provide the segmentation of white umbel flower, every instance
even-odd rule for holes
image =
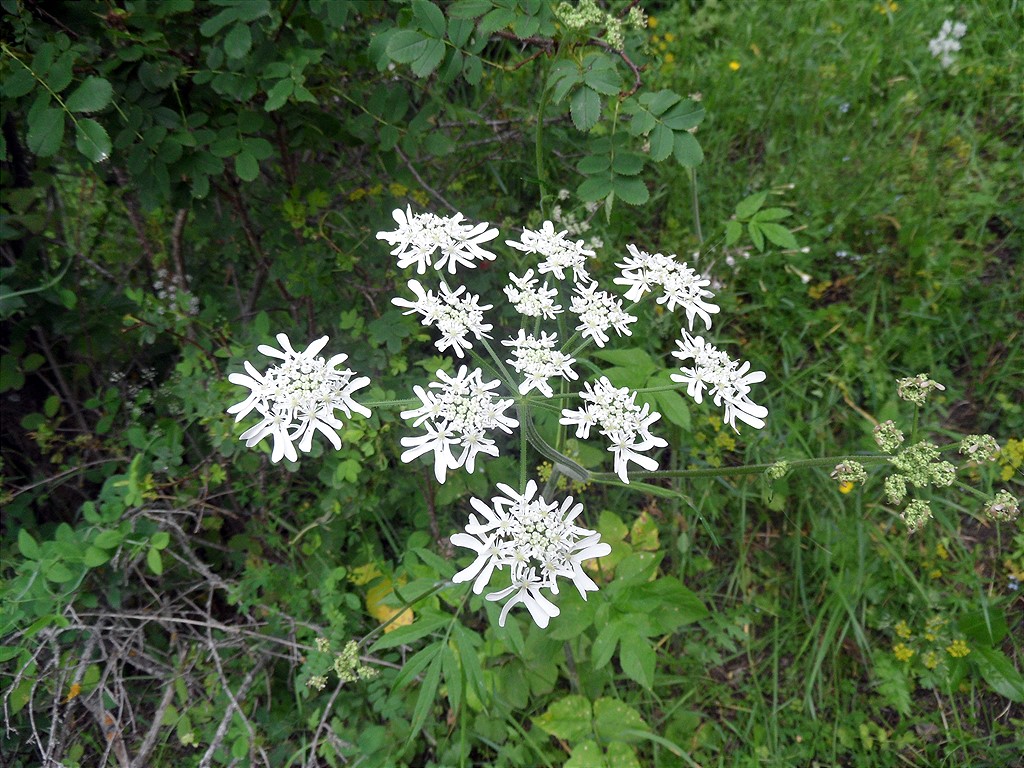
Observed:
[[[955,61],[954,54],[961,50],[960,40],[965,36],[968,27],[962,22],[953,22],[947,19],[943,23],[938,35],[929,41],[928,46],[933,57],[940,59],[940,65],[947,70]]]
[[[508,273],[512,284],[504,286],[504,291],[515,308],[520,314],[531,317],[542,317],[546,319],[553,320],[557,314],[562,312],[563,308],[554,301],[557,297],[557,289],[549,288],[546,281],[540,288],[536,287],[538,279],[534,277],[534,271],[530,268],[521,279],[512,273]]]
[[[452,544],[473,550],[478,555],[471,564],[453,577],[455,584],[473,580],[473,592],[482,594],[494,572],[509,567],[511,586],[485,595],[490,602],[508,598],[499,617],[499,625],[503,626],[512,607],[520,603],[524,605],[537,625],[544,628],[560,611],[540,590],[546,589],[558,595],[558,577],[569,578],[584,599],[599,587],[582,569],[582,561],[610,554],[611,547],[600,541],[600,534],[574,524],[584,507],[569,497],[561,502],[547,502],[539,495],[537,483],[530,479],[522,495],[503,483],[497,487],[505,495],[493,497],[490,505],[475,497],[470,502],[483,519],[472,513],[464,532],[451,536]]]
[[[572,270],[574,282],[590,280],[586,266],[587,258],[595,255],[594,251],[586,249],[582,240],[574,242],[566,239],[567,231],[556,232],[551,221],[545,221],[540,230],[532,230],[524,228],[520,241],[505,240],[507,245],[529,254],[536,253],[545,259],[537,266],[541,275],[551,273],[559,280],[565,280],[565,270]]]
[[[340,410],[348,418],[355,412],[367,417],[371,415],[369,410],[352,399],[353,392],[371,383],[368,377],[359,377],[350,369],[339,370],[338,366],[349,358],[346,354],[338,354],[326,360],[316,355],[328,344],[329,336],[324,336],[310,343],[302,353],[294,350],[287,335],[282,332],[276,336],[281,350],[263,344],[257,348],[262,354],[282,360],[262,374],[248,361],[243,362],[247,373],[234,373],[228,376],[231,382],[251,389],[247,399],[228,408],[227,412],[236,415],[236,423],[255,409],[263,418],[239,437],[251,448],[269,435],[273,438],[272,461],[277,462],[282,458],[297,461],[296,442],[300,451],[309,452],[312,448],[313,435],[318,431],[324,434],[337,450],[341,448],[341,442],[338,432],[345,424],[335,415]]]
[[[603,347],[610,339],[607,331],[613,328],[620,337],[632,335],[629,325],[638,319],[624,311],[621,300],[600,289],[597,282],[592,282],[588,285],[577,284],[571,301],[570,310],[579,316],[580,324],[575,328],[585,337],[591,338],[599,347]]]
[[[580,396],[585,405],[579,410],[563,409],[560,424],[576,426],[576,437],[586,439],[592,427],[598,427],[601,434],[609,438],[610,444],[609,449],[614,455],[614,469],[623,483],[628,483],[628,465],[635,462],[648,472],[658,470],[658,462],[643,453],[655,448],[667,446],[667,441],[650,433],[650,426],[660,419],[660,414],[651,410],[648,405],[639,406],[635,404],[636,393],[625,387],[616,389],[606,377],[601,377],[596,383],[586,382]]]
[[[749,397],[751,385],[765,380],[766,376],[762,371],[750,371],[750,362],[739,363],[730,359],[727,353],[708,343],[701,336],[693,336],[683,329],[682,340],[675,342],[680,350],[672,352],[672,356],[691,364],[680,367],[680,373],[671,374],[671,380],[687,385],[687,394],[699,404],[702,400],[704,391],[708,390],[717,406],[724,407],[725,421],[737,431],[736,419],[759,429],[764,427],[767,409],[751,401]]]
[[[392,299],[393,304],[408,309],[403,314],[421,314],[421,324],[427,327],[436,325],[442,337],[434,345],[442,352],[451,347],[460,359],[472,346],[467,336],[472,333],[477,339],[489,337],[487,333],[494,326],[483,322],[483,312],[492,309],[494,305],[479,305],[479,296],[470,294],[464,285],[453,291],[442,281],[439,294],[435,295],[432,291],[426,290],[416,279],[410,279],[407,284],[409,288],[416,296],[416,302],[398,297]]]
[[[463,365],[453,378],[442,370],[436,372],[437,381],[431,382],[429,391],[417,385],[413,389],[422,404],[419,408],[401,412],[401,418],[414,419],[413,427],[425,426],[427,433],[420,436],[402,438],[401,444],[408,449],[401,456],[401,460],[407,463],[426,453],[433,452],[435,476],[438,482],[443,483],[448,470],[463,467],[470,473],[474,473],[476,456],[481,453],[495,457],[499,455],[497,446],[486,434],[496,428],[510,434],[519,421],[503,413],[514,403],[511,399],[500,399],[490,391],[500,386],[500,381],[483,382],[481,369],[469,370]]]
[[[699,315],[708,330],[712,325],[711,315],[720,312],[719,307],[705,300],[714,296],[713,292],[706,289],[712,282],[704,278],[685,263],[678,262],[675,255],[650,254],[630,244],[626,246],[629,253],[624,262],[615,264],[622,272],[622,276],[614,279],[615,283],[629,288],[625,296],[626,300],[636,302],[646,293],[658,286],[664,291],[657,299],[657,303],[666,305],[667,311],[674,311],[677,305],[684,307],[689,327],[693,329],[694,318]]]
[[[542,332],[540,340],[520,329],[517,338],[501,341],[503,345],[512,347],[513,358],[506,360],[518,373],[525,374],[525,378],[518,386],[520,394],[524,395],[536,388],[547,397],[553,397],[553,390],[546,380],[556,376],[569,380],[576,380],[578,376],[571,366],[576,360],[553,348],[557,343],[557,335]]]
[[[376,232],[376,237],[394,246],[390,253],[398,258],[399,269],[415,265],[419,275],[425,274],[427,267],[432,266],[439,271],[447,268],[448,273],[455,274],[459,265],[474,269],[476,260],[494,260],[496,256],[480,246],[498,237],[499,231],[495,228],[488,228],[488,223],[463,224],[463,214],[457,213],[451,217],[442,217],[431,213],[413,214],[410,206],[405,211],[396,208],[392,215],[399,226],[397,230]],[[435,262],[435,252],[439,252]]]

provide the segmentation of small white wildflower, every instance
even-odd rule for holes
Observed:
[[[551,273],[559,280],[565,279],[565,271],[571,269],[574,281],[578,282],[590,279],[586,267],[587,258],[595,255],[594,251],[585,248],[582,240],[574,242],[565,239],[567,231],[556,232],[551,221],[545,221],[540,230],[532,230],[524,228],[520,241],[507,240],[506,245],[529,254],[536,253],[545,259],[537,266],[541,275]]]
[[[955,61],[955,53],[961,50],[960,40],[966,35],[967,28],[964,23],[945,20],[938,35],[928,42],[928,48],[934,58],[939,58],[942,67],[947,70]]]
[[[694,337],[683,328],[681,340],[676,342],[680,350],[672,352],[673,356],[685,362],[693,360],[690,367],[680,367],[680,373],[671,375],[671,380],[687,385],[687,394],[698,403],[702,402],[704,389],[708,389],[716,405],[725,409],[725,421],[738,431],[735,423],[737,419],[759,429],[764,427],[767,409],[752,402],[748,396],[752,384],[764,381],[767,375],[760,371],[750,371],[750,362],[738,363],[699,336]]]
[[[417,280],[411,278],[406,285],[416,296],[416,302],[398,297],[391,299],[394,305],[408,309],[403,314],[418,314],[422,315],[421,324],[427,327],[436,325],[443,337],[434,344],[441,352],[451,347],[460,359],[472,346],[467,337],[471,333],[478,339],[486,337],[493,326],[483,322],[483,312],[492,309],[494,305],[479,305],[479,296],[468,293],[464,285],[453,291],[442,281],[438,296],[431,291],[425,290]]]
[[[577,284],[569,309],[579,316],[580,323],[575,330],[580,331],[584,337],[592,338],[599,347],[604,347],[610,338],[607,332],[610,327],[620,336],[628,336],[632,335],[629,325],[638,319],[623,310],[621,300],[600,289],[595,281],[588,285]]]
[[[295,352],[286,334],[281,333],[276,336],[282,350],[263,344],[257,348],[262,354],[282,360],[262,374],[247,360],[244,364],[247,373],[229,374],[229,382],[250,388],[250,393],[246,399],[228,408],[227,412],[236,415],[237,423],[254,409],[263,417],[259,423],[245,431],[240,437],[250,448],[268,436],[274,438],[271,461],[276,462],[282,458],[297,461],[296,442],[300,451],[310,452],[314,434],[320,430],[338,450],[342,442],[337,432],[344,424],[334,413],[340,409],[348,418],[355,412],[367,417],[371,415],[369,410],[352,399],[353,392],[371,383],[368,377],[359,377],[350,369],[338,370],[338,366],[349,358],[346,354],[338,354],[327,360],[316,355],[329,343],[327,335],[310,343],[303,352]]]
[[[502,344],[513,348],[513,358],[506,360],[518,373],[525,374],[525,378],[519,385],[519,393],[524,395],[536,388],[547,397],[553,397],[553,391],[547,381],[551,377],[558,376],[568,380],[575,380],[579,377],[571,367],[575,360],[554,348],[557,342],[557,335],[542,332],[540,340],[520,329],[516,338],[501,342]]]
[[[442,217],[431,213],[413,214],[410,207],[405,210],[395,209],[392,215],[399,226],[397,230],[376,232],[376,237],[394,246],[390,253],[398,258],[398,264],[400,268],[416,265],[418,275],[424,274],[429,265],[440,271],[446,268],[450,274],[455,274],[460,265],[473,268],[478,260],[494,260],[496,255],[480,247],[499,235],[498,229],[488,227],[486,222],[478,224],[463,224],[464,214],[458,213],[451,217]],[[435,250],[440,252],[439,258],[433,263]]]
[[[635,404],[636,393],[625,387],[616,389],[606,377],[601,377],[596,383],[586,382],[580,396],[585,405],[577,410],[563,409],[560,424],[576,426],[576,438],[587,438],[592,427],[598,427],[601,434],[610,439],[609,451],[614,455],[614,470],[624,483],[628,483],[628,466],[632,461],[648,471],[656,471],[659,463],[642,452],[667,445],[667,441],[650,433],[650,426],[660,418],[660,414],[651,411],[648,405],[639,406]]]
[[[558,595],[558,577],[569,578],[584,599],[599,587],[582,569],[582,561],[610,554],[611,547],[600,541],[600,533],[577,526],[574,522],[584,508],[570,497],[560,502],[547,502],[539,495],[537,483],[531,479],[521,494],[505,484],[497,484],[503,495],[494,497],[489,504],[477,498],[471,498],[471,504],[482,519],[471,513],[464,532],[451,536],[452,544],[476,551],[475,561],[452,577],[455,584],[473,580],[473,592],[481,594],[495,571],[510,570],[510,587],[485,595],[488,601],[498,601],[509,597],[499,616],[499,625],[503,626],[512,607],[521,603],[527,608],[536,624],[544,629],[552,617],[559,615],[559,609],[540,590],[546,589]]]
[[[546,281],[540,288],[536,287],[538,279],[534,277],[534,271],[530,268],[521,279],[510,272],[509,277],[511,284],[504,287],[504,291],[517,311],[526,316],[533,317],[542,317],[550,320],[563,311],[563,307],[555,303],[557,296],[557,289],[549,288]]]
[[[423,436],[402,438],[401,444],[408,449],[401,455],[401,460],[407,463],[428,452],[434,452],[435,476],[440,483],[444,482],[448,470],[463,467],[470,473],[475,472],[475,457],[481,453],[496,457],[500,454],[494,441],[485,435],[496,428],[509,434],[519,422],[503,413],[513,404],[513,400],[499,398],[490,392],[500,385],[500,381],[483,382],[481,369],[468,370],[466,366],[461,366],[454,378],[440,369],[435,373],[438,381],[430,382],[428,391],[417,385],[413,390],[422,403],[422,407],[402,412],[400,417],[414,420],[413,427],[426,427],[427,433]]]

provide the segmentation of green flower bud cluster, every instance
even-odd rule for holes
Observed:
[[[961,442],[959,452],[971,459],[978,461],[994,461],[1000,453],[1000,447],[996,441],[991,435],[970,435],[965,437]]]
[[[899,379],[897,383],[897,393],[900,398],[913,403],[918,406],[923,406],[932,390],[945,390],[944,386],[928,378],[927,374],[922,373],[916,376]]]
[[[890,460],[894,467],[911,483],[917,487],[925,487],[932,485],[939,487],[951,486],[955,478],[955,468],[949,461],[937,461],[940,452],[938,447],[931,443],[925,442],[920,442],[902,451]]]
[[[575,6],[568,2],[562,2],[555,8],[555,14],[567,27],[578,30],[591,26],[599,26],[605,29],[604,39],[612,48],[621,50],[624,46],[624,33],[626,28],[640,29],[646,27],[646,17],[642,10],[636,7],[631,7],[624,21],[604,11],[592,0],[580,0]]]
[[[883,451],[890,454],[894,453],[904,441],[904,434],[895,424],[892,420],[888,420],[877,425],[874,430],[874,438],[876,442]]]
[[[363,665],[359,660],[358,651],[358,645],[354,640],[350,640],[346,645],[343,651],[336,656],[334,663],[334,670],[342,682],[354,682],[358,680],[365,680],[373,678],[379,673],[377,669]]]
[[[1016,498],[1012,496],[1009,492],[1001,489],[984,508],[984,513],[990,518],[997,521],[1008,522],[1017,518],[1019,514],[1019,504]]]
[[[913,533],[932,517],[932,511],[927,501],[916,499],[909,502],[905,510],[901,515],[907,527],[909,533]]]
[[[841,483],[864,483],[867,479],[867,474],[862,464],[856,461],[848,460],[837,465],[830,476]]]
[[[769,481],[774,481],[782,478],[789,472],[789,463],[784,460],[779,460],[771,465],[766,469],[764,474]]]

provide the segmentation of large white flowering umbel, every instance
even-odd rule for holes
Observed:
[[[263,419],[239,437],[251,448],[268,436],[273,437],[272,462],[278,462],[282,458],[297,461],[296,442],[301,451],[310,452],[314,435],[318,431],[325,435],[338,450],[342,445],[337,431],[344,425],[335,413],[340,411],[350,418],[353,412],[369,417],[371,412],[352,398],[353,393],[371,383],[368,377],[357,377],[351,369],[338,370],[338,366],[349,358],[347,354],[337,354],[326,360],[316,355],[328,344],[329,336],[324,336],[310,343],[304,351],[298,352],[293,348],[287,335],[282,332],[276,336],[282,350],[266,345],[258,346],[259,352],[282,361],[261,374],[248,360],[243,364],[248,374],[232,373],[228,381],[251,389],[248,398],[228,408],[228,413],[236,414],[236,423],[255,409]]]
[[[698,317],[708,330],[718,309],[708,280],[673,255],[651,254],[629,245],[614,283],[627,289],[623,298],[603,290],[590,273],[588,259],[596,254],[545,221],[539,230],[523,229],[520,239],[504,241],[510,247],[538,261],[521,276],[509,272],[504,297],[524,318],[515,334],[501,341],[510,356],[503,361],[488,342],[495,327],[484,319],[492,307],[462,285],[451,288],[442,277],[496,258],[485,246],[498,237],[498,229],[466,222],[462,214],[446,217],[406,209],[393,212],[398,229],[376,233],[378,239],[388,242],[400,268],[415,267],[417,274],[441,273],[436,290],[412,278],[405,283],[413,298],[395,297],[393,303],[440,334],[435,346],[469,362],[452,375],[441,369],[426,387],[413,386],[419,406],[401,412],[421,434],[403,437],[401,460],[410,463],[430,454],[436,480],[443,483],[452,469],[477,470],[479,456],[499,456],[498,436],[520,426],[528,440],[549,458],[558,455],[531,424],[518,423],[541,399],[569,397],[568,383],[578,381],[577,358],[591,343],[602,348],[615,337],[629,336],[637,319],[622,302],[637,302],[651,291],[670,313],[681,308],[687,317],[675,356],[684,364],[672,376],[698,404],[707,392],[735,430],[737,420],[760,429],[768,410],[750,400],[751,386],[766,378],[691,332]],[[481,594],[496,573],[508,576],[508,586],[486,594],[488,601],[506,600],[498,621],[503,625],[511,608],[522,603],[539,626],[544,627],[559,611],[543,591],[557,595],[559,577],[571,580],[583,597],[598,587],[582,568],[582,562],[610,553],[599,534],[575,523],[584,508],[570,497],[560,502],[544,498],[531,479],[521,493],[503,483],[489,505],[476,497],[465,532],[453,535],[452,543],[477,553],[473,562],[455,575],[454,582],[473,581],[473,590]],[[348,356],[318,357],[328,338],[314,340],[304,352],[295,351],[284,334],[277,335],[283,350],[261,345],[259,351],[283,361],[260,374],[249,362],[229,380],[250,389],[249,397],[229,409],[239,420],[255,409],[263,419],[240,435],[249,447],[272,436],[272,460],[297,459],[296,449],[308,453],[317,430],[340,448],[338,413],[370,415],[351,395],[370,381],[340,366]],[[637,404],[638,393],[601,377],[583,383],[579,409],[560,408],[560,424],[575,427],[577,438],[587,439],[593,429],[606,439],[618,480],[629,484],[632,465],[651,473],[660,465],[653,454],[668,442],[651,431],[661,416],[646,403]],[[569,339],[539,329],[545,321],[576,331]],[[576,317],[565,324],[565,312]]]
[[[485,595],[488,601],[498,601],[509,597],[499,616],[499,624],[503,626],[510,609],[518,603],[523,603],[539,627],[546,627],[550,618],[557,616],[560,610],[540,591],[546,589],[558,595],[558,577],[570,579],[585,600],[588,592],[598,590],[598,585],[581,569],[583,561],[609,554],[611,546],[600,541],[600,533],[575,525],[584,507],[569,497],[560,502],[547,502],[538,493],[537,484],[531,480],[521,495],[505,484],[497,484],[504,496],[495,496],[489,505],[476,497],[471,500],[472,507],[481,514],[482,520],[472,513],[464,532],[451,536],[452,544],[473,550],[477,556],[471,564],[452,578],[457,583],[473,580],[473,592],[481,594],[496,570],[509,569],[511,586]]]

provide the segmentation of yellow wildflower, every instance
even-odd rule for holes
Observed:
[[[80,684],[77,681],[70,686],[69,691],[65,700],[64,699],[64,703],[68,703],[74,699],[80,694],[82,689]]]
[[[950,556],[948,551],[946,547],[941,542],[936,546],[935,553],[938,558],[942,560],[948,560]]]
[[[738,71],[741,67],[740,62],[734,60],[729,62],[729,66],[730,70],[734,71]]]
[[[898,643],[893,646],[893,654],[900,662],[906,662],[910,660],[914,654],[916,652],[903,643]]]
[[[900,638],[908,639],[913,636],[909,626],[905,620],[900,620],[894,627],[896,633]]]
[[[946,651],[951,657],[958,658],[964,657],[970,653],[970,650],[965,641],[961,639],[958,639],[953,641],[950,645],[946,647]]]
[[[647,24],[648,28],[653,29],[658,26],[658,19],[653,16],[649,16]]]
[[[851,492],[855,486],[853,482],[849,481],[845,481],[839,484],[839,491],[844,494],[847,494]]]
[[[939,663],[939,656],[933,651],[928,651],[923,658],[923,662],[926,668],[931,669],[935,669]]]

